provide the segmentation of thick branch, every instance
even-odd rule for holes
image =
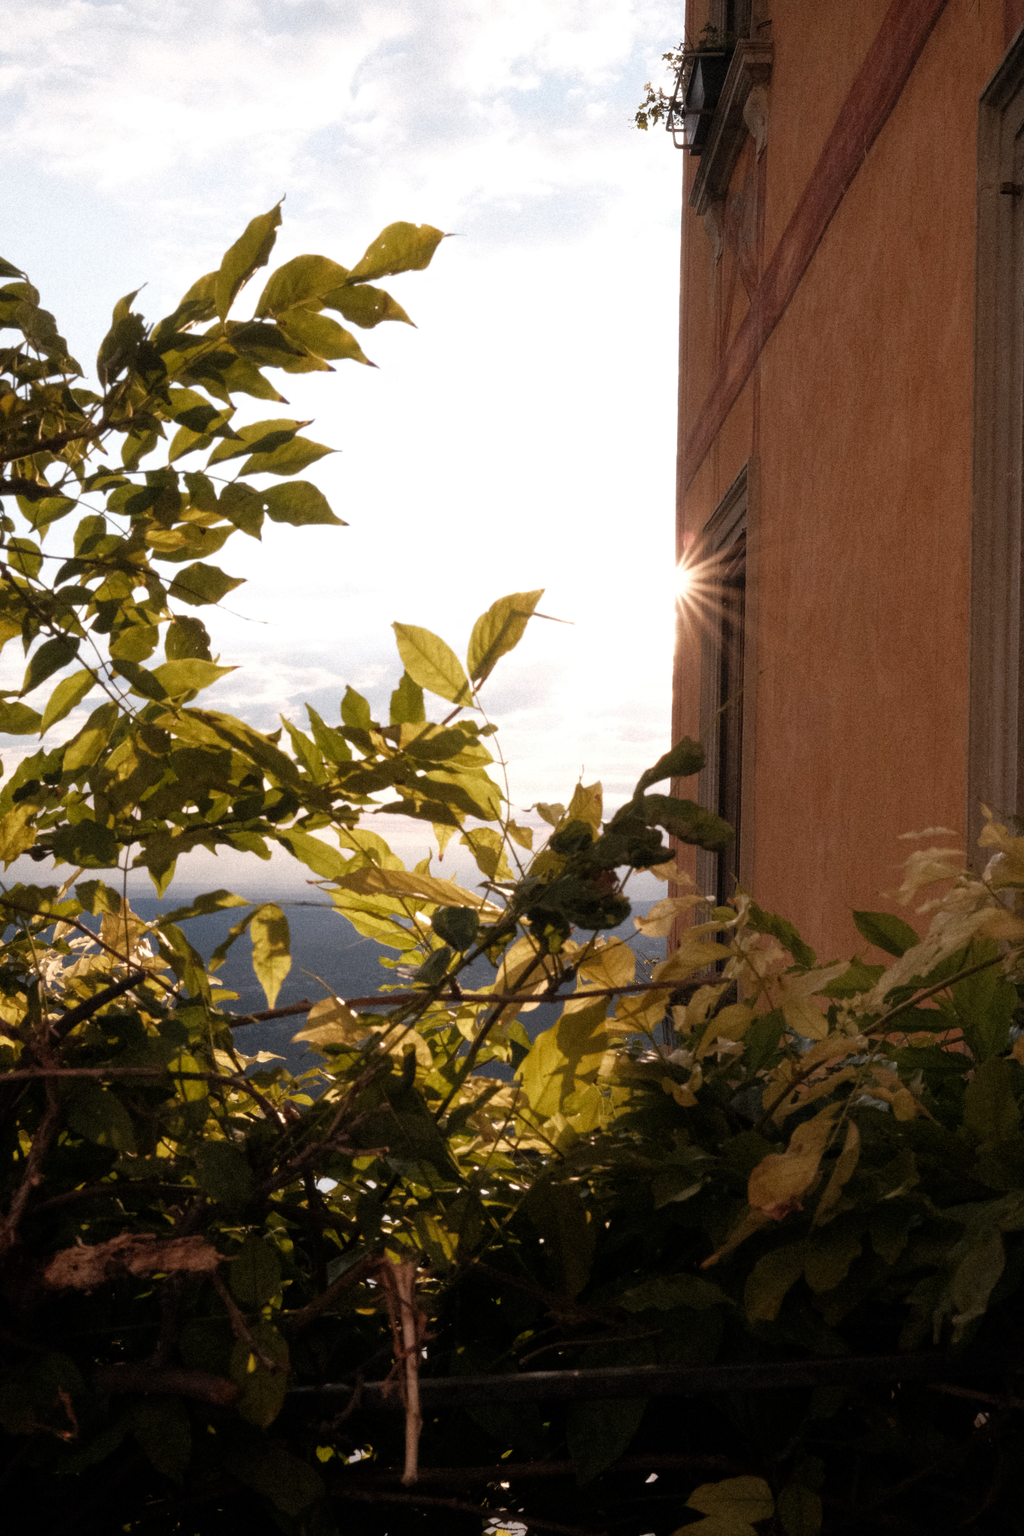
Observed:
[[[142,1365],[119,1364],[99,1368],[93,1375],[93,1383],[99,1391],[112,1395],[131,1394],[163,1394],[184,1397],[222,1407],[231,1407],[237,1399],[239,1389],[233,1381],[207,1372],[174,1368],[155,1368]]]

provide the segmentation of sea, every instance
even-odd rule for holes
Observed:
[[[397,958],[396,952],[360,935],[330,904],[311,904],[304,898],[290,902],[285,896],[276,898],[289,922],[292,963],[274,1006],[281,1007],[307,999],[318,1000],[331,994],[343,998],[370,996],[384,986],[402,984],[402,978],[380,960]],[[282,1056],[292,1072],[314,1067],[320,1058],[292,1038],[304,1025],[301,1015],[240,1026],[235,1033],[239,1048],[247,1054],[268,1050]],[[266,997],[252,970],[252,943],[246,932],[236,941],[215,976],[220,985],[237,993],[237,1000],[221,1005],[239,1015],[267,1010]],[[197,952],[207,960],[231,929],[247,913],[239,907],[182,921],[181,927]],[[632,943],[635,952],[652,965],[665,957],[665,939],[651,939],[637,933],[631,917],[617,929],[606,932]],[[154,896],[130,895],[131,907],[148,922],[187,903],[189,898],[175,892],[161,899]],[[556,1020],[558,1005],[541,1005],[521,1017],[531,1039]],[[485,985],[494,980],[494,970],[483,957],[459,977],[464,988]],[[486,1075],[505,1077],[511,1075],[491,1062],[482,1069]],[[636,902],[633,910],[640,916],[654,904],[650,900]]]

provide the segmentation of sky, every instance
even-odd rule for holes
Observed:
[[[351,265],[382,226],[400,219],[450,231],[428,270],[386,282],[417,324],[361,333],[375,369],[344,361],[333,375],[279,376],[279,385],[312,437],[339,450],[309,471],[348,528],[266,531],[261,545],[236,535],[219,562],[245,581],[220,612],[203,611],[222,661],[239,667],[203,699],[271,730],[282,713],[301,721],[306,699],[332,720],[347,683],[383,709],[400,672],[390,622],[425,624],[463,653],[474,618],[505,592],[546,588],[539,610],[566,622],[537,621],[486,687],[485,705],[498,724],[516,814],[537,800],[567,800],[578,777],[601,780],[613,805],[669,743],[673,584],[673,510],[681,157],[663,131],[637,132],[631,121],[647,80],[664,80],[660,56],[682,36],[682,0],[127,0],[22,0],[5,15],[0,91],[5,193],[0,255],[26,270],[83,364],[89,365],[118,297],[146,283],[138,303],[151,320],[167,312],[256,215],[286,197],[273,264],[309,250]],[[0,738],[6,771],[26,749],[25,739]],[[20,674],[21,658],[3,656],[0,676]],[[235,875],[223,853],[214,872],[219,885]],[[200,856],[192,874],[205,883],[214,861]],[[426,843],[425,828],[411,828],[409,848]],[[245,861],[250,883],[272,878]],[[295,878],[275,862],[272,880]]]

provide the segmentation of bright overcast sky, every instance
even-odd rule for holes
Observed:
[[[451,230],[429,270],[388,282],[420,329],[391,324],[365,335],[377,371],[342,362],[335,375],[281,376],[281,388],[314,437],[341,450],[311,471],[348,529],[269,529],[261,546],[237,535],[220,562],[249,581],[227,600],[241,618],[205,610],[216,651],[242,669],[205,697],[270,730],[308,699],[333,719],[346,682],[383,706],[399,672],[390,626],[393,618],[434,628],[462,653],[473,618],[503,592],[546,587],[541,609],[574,626],[538,622],[487,688],[510,766],[513,805],[567,798],[581,770],[618,800],[668,743],[671,648],[675,386],[680,158],[663,132],[637,133],[631,120],[646,80],[663,78],[660,56],[683,32],[680,0],[162,0],[21,2],[5,13],[0,99],[7,209],[0,253],[28,272],[82,363],[93,357],[117,297],[147,282],[139,303],[151,320],[168,311],[192,280],[213,267],[250,218],[287,194],[275,261],[311,250],[351,265],[383,224],[402,218]]]

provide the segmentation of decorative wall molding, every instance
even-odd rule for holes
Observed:
[[[767,136],[767,88],[771,78],[772,46],[768,41],[747,40],[737,43],[716,109],[689,200],[698,215],[704,216],[712,204],[724,198],[734,169],[748,132],[754,136],[758,154],[763,151]],[[752,111],[756,128],[747,122],[747,106],[757,94]]]

